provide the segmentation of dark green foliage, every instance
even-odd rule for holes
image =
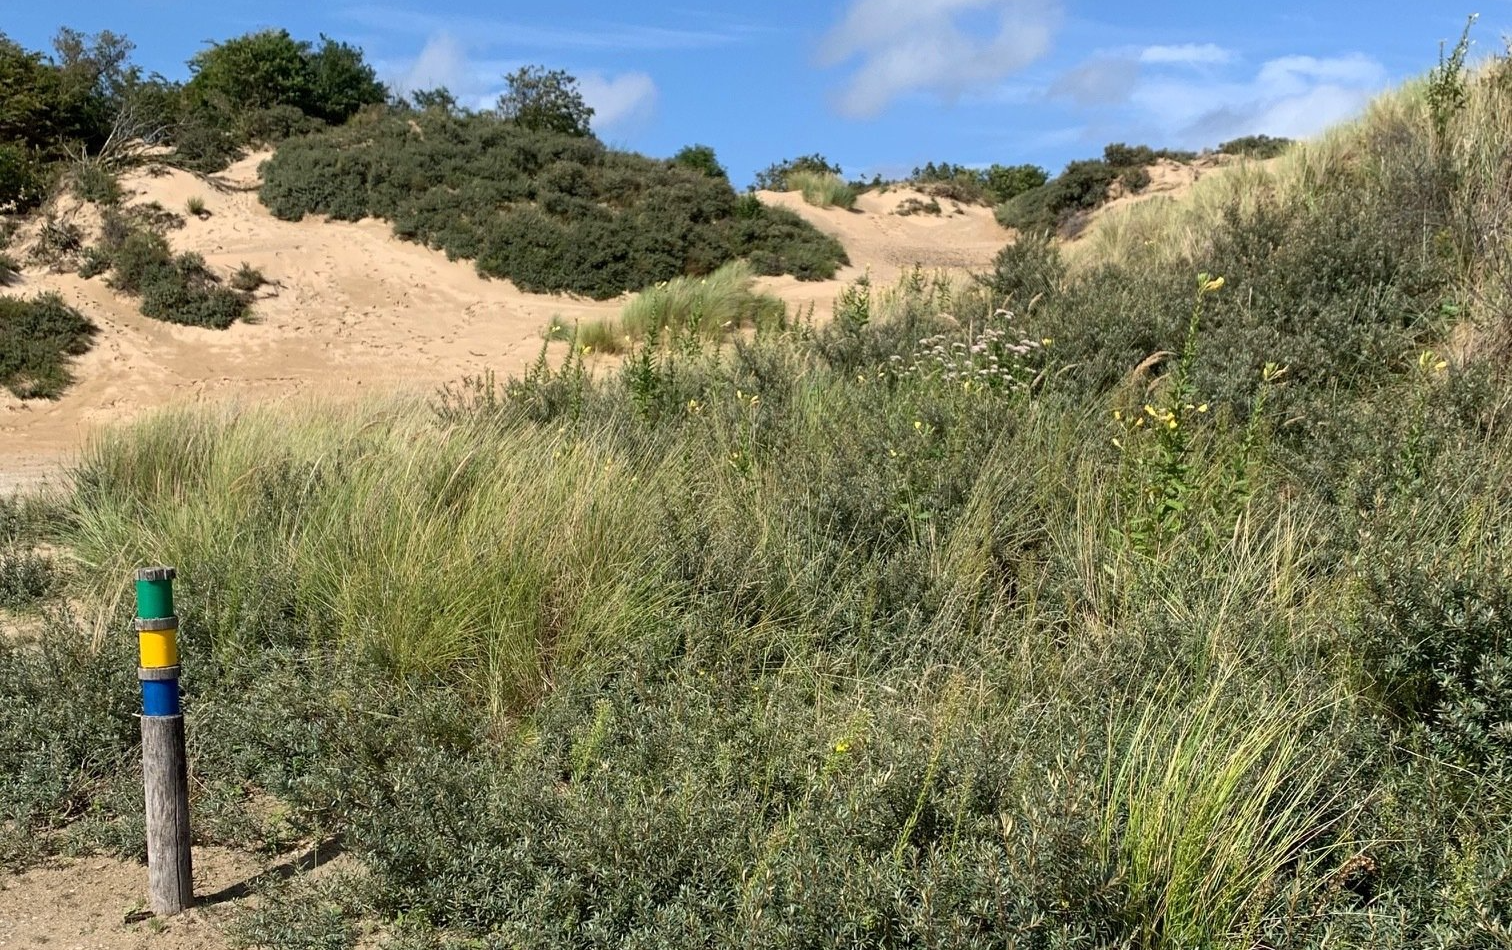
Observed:
[[[1276,157],[1284,153],[1292,143],[1292,139],[1263,135],[1249,135],[1230,140],[1220,144],[1217,151],[1222,154],[1238,155],[1256,159],[1268,159]]]
[[[1068,237],[1081,226],[1086,214],[1104,203],[1111,185],[1120,180],[1129,192],[1139,192],[1151,181],[1147,167],[1158,160],[1191,161],[1193,153],[1114,143],[1106,146],[1102,159],[1079,160],[1069,163],[1059,176],[1052,180],[1016,190],[997,206],[996,215],[1001,225],[1026,233],[1058,233]],[[1031,179],[1026,174],[1019,182],[1027,185]]]
[[[840,166],[831,163],[822,155],[816,153],[774,163],[756,174],[752,188],[756,190],[788,191],[787,178],[788,174],[797,171],[843,176]]]
[[[1025,192],[1043,185],[1048,179],[1048,174],[1045,169],[1034,165],[1024,164],[1009,166],[995,164],[986,169],[986,184],[989,196],[995,204],[1006,202]]]
[[[585,137],[591,135],[591,121],[594,111],[584,100],[574,77],[562,70],[548,70],[542,66],[524,66],[505,77],[507,90],[499,97],[496,109],[500,117],[530,131]]]
[[[95,325],[67,305],[57,295],[47,294],[28,301],[0,296],[0,384],[20,398],[56,398],[72,380],[68,365],[70,357],[80,355],[88,350],[97,331]]]
[[[671,163],[677,166],[693,169],[711,177],[728,179],[728,174],[725,168],[720,164],[712,147],[704,145],[690,145],[683,148],[671,159]]]
[[[46,60],[41,54],[26,51],[0,33],[0,88],[6,91],[0,101],[0,145],[18,145],[50,159],[62,157],[65,146],[80,145],[95,151],[108,133],[104,120],[105,108],[95,84],[89,76],[61,68]]]
[[[377,80],[375,69],[365,61],[362,51],[358,48],[322,35],[319,46],[307,55],[309,75],[309,100],[300,108],[311,117],[332,124],[344,122],[365,107],[382,103],[386,94],[385,86]],[[294,134],[292,129],[285,134]]]
[[[35,207],[45,199],[50,185],[50,176],[44,165],[25,144],[0,142],[0,210],[12,212],[25,212]]]
[[[0,252],[0,287],[7,286],[17,281],[20,275],[20,263],[7,252]]]
[[[446,251],[450,256],[475,259],[481,274],[509,279],[529,291],[563,291],[604,298],[686,274],[705,274],[734,257],[748,257],[762,273],[791,272],[805,278],[828,278],[844,255],[838,244],[791,215],[759,207],[739,213],[728,181],[679,166],[607,149],[591,137],[534,131],[487,116],[456,117],[437,111],[409,117],[390,116],[358,129],[337,130],[287,142],[265,167],[261,199],[276,216],[293,220],[312,213],[349,221],[372,215],[392,220],[398,235]]]

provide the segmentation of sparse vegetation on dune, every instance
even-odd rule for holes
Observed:
[[[200,840],[270,847],[337,834],[363,874],[280,884],[236,924],[248,945],[354,946],[361,915],[400,946],[669,947],[1419,948],[1497,946],[1512,929],[1512,553],[1512,381],[1506,362],[1505,182],[1512,160],[1507,59],[1468,73],[1459,48],[1426,80],[1380,100],[1359,123],[1200,182],[1191,202],[1138,205],[1067,259],[1046,232],[1012,243],[975,282],[912,270],[888,287],[861,277],[838,296],[833,322],[764,321],[742,264],[651,288],[556,360],[551,345],[520,379],[471,378],[421,401],[178,410],[102,433],[82,456],[61,509],[36,517],[0,502],[0,593],[25,608],[118,589],[143,561],[177,564]],[[35,646],[1,645],[0,774],[0,864],[22,867],[64,848],[141,854],[130,638],[89,639],[59,609]],[[416,132],[372,124],[369,141],[501,135],[438,110]],[[641,336],[611,371],[590,374],[583,341],[632,328]],[[46,543],[67,548],[67,566],[11,567]],[[732,223],[773,226],[751,195],[729,203]],[[689,195],[708,195],[706,170],[662,166]],[[597,143],[568,136],[528,139],[572,155]],[[727,335],[751,313],[761,333]]]
[[[346,220],[376,215],[393,221],[397,235],[446,251],[449,256],[476,260],[480,274],[508,279],[528,291],[564,291],[603,299],[685,275],[706,275],[733,258],[746,258],[763,274],[792,273],[804,279],[828,278],[846,258],[839,244],[783,210],[741,206],[727,180],[697,168],[608,149],[592,138],[546,130],[532,130],[485,115],[461,116],[427,111],[414,116],[392,115],[365,124],[290,141],[264,166],[263,202],[277,215],[291,220],[315,213]]]

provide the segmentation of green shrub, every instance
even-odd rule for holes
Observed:
[[[268,283],[266,278],[260,270],[244,262],[234,274],[231,280],[231,285],[234,290],[246,294],[253,293]]]
[[[938,216],[942,213],[942,209],[937,199],[933,198],[926,202],[916,198],[909,198],[899,204],[893,213],[902,216],[910,216],[916,214],[926,214]]]
[[[68,306],[56,294],[46,294],[29,301],[0,296],[0,383],[20,398],[57,398],[72,380],[68,367],[69,358],[87,352],[98,330],[93,323]]]
[[[120,202],[123,195],[122,190],[115,175],[100,163],[86,161],[75,165],[70,180],[74,194],[81,200],[104,205],[114,205]]]
[[[450,256],[475,259],[480,274],[509,279],[528,291],[577,293],[602,299],[687,274],[707,274],[732,258],[748,257],[761,272],[791,272],[805,279],[827,278],[844,256],[837,243],[796,218],[758,205],[740,210],[728,182],[696,171],[606,149],[592,138],[533,131],[486,116],[453,117],[436,111],[411,118],[390,116],[358,129],[337,130],[286,142],[265,167],[261,198],[275,215],[291,220],[313,213],[349,221],[373,215],[393,221],[397,235],[443,250]]]
[[[1108,188],[1119,177],[1120,169],[1099,159],[1070,162],[1061,175],[1042,186],[1022,193],[997,208],[997,218],[1000,224],[1024,232],[1056,231],[1063,227],[1072,216],[1094,209],[1106,200]]]
[[[728,174],[725,168],[720,164],[712,147],[704,145],[690,145],[683,148],[670,160],[673,165],[689,168],[700,172],[710,177],[728,179]]]
[[[133,229],[128,231],[117,247],[103,246],[100,253],[109,259],[111,286],[122,292],[141,297],[141,310],[144,315],[176,324],[224,329],[246,314],[249,304],[246,294],[222,286],[199,255],[191,253],[174,256],[165,238],[160,234],[144,229]]]
[[[854,208],[857,192],[836,175],[803,171],[788,172],[785,180],[791,189],[801,192],[806,203],[821,208],[839,207],[848,210]]]
[[[0,286],[7,286],[18,281],[20,277],[21,265],[14,257],[7,253],[0,252]]]
[[[206,206],[205,200],[200,196],[191,196],[186,203],[186,212],[190,215],[202,219],[209,217],[209,213]]]
[[[992,271],[980,278],[990,289],[995,299],[1005,301],[1008,307],[1026,307],[1034,300],[1056,292],[1064,281],[1067,271],[1059,250],[1048,234],[1037,234],[1030,233],[1005,246],[994,258]]]

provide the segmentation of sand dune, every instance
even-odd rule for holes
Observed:
[[[567,322],[615,314],[624,301],[602,302],[521,292],[508,282],[484,279],[468,263],[393,237],[386,222],[279,221],[258,202],[255,190],[261,154],[248,157],[212,181],[177,171],[132,174],[123,182],[132,204],[153,201],[182,214],[190,197],[202,198],[210,214],[168,234],[176,251],[198,251],[218,273],[229,274],[244,261],[260,269],[273,285],[259,292],[252,321],[221,331],[169,325],[140,315],[135,300],[117,295],[103,281],[31,268],[11,293],[57,292],[102,328],[93,350],[75,362],[76,383],[57,401],[21,401],[0,390],[0,473],[0,491],[36,477],[83,443],[90,428],[180,400],[225,399],[267,400],[314,392],[339,394],[398,388],[432,391],[446,382],[490,369],[501,375],[521,371],[540,352],[542,329],[556,316]],[[981,268],[1008,239],[987,208],[945,205],[944,215],[897,216],[893,211],[915,191],[863,195],[855,211],[811,208],[797,194],[762,193],[763,200],[792,209],[843,243],[853,262],[832,281],[803,283],[791,278],[764,279],[763,286],[797,306],[813,305],[822,320],[843,283],[869,271],[876,281],[891,281],[907,266]],[[87,224],[90,210],[75,212]]]

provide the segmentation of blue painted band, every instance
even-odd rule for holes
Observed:
[[[176,716],[181,714],[179,684],[177,679],[172,680],[145,680],[141,682],[143,701],[143,715],[151,717]]]

